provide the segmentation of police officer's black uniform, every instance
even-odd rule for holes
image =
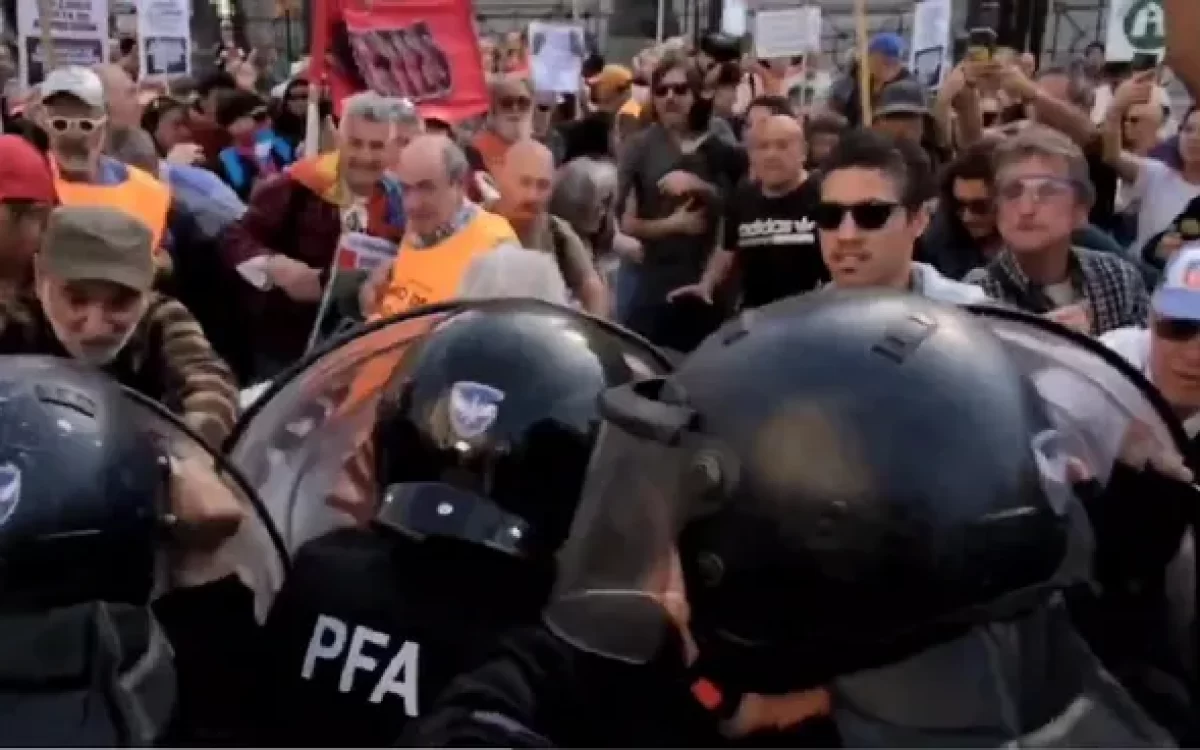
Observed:
[[[163,524],[169,513],[169,473],[164,454],[147,433],[137,427],[134,407],[116,384],[94,369],[68,361],[37,357],[0,357],[0,743],[11,746],[145,746],[161,739],[175,708],[175,677],[169,645],[149,609]]]
[[[1095,414],[1076,419],[1056,402],[1054,351],[1081,346],[1066,339],[1032,342],[925,299],[875,292],[819,295],[782,301],[726,325],[667,378],[611,390],[601,399],[607,430],[596,451],[543,630],[526,633],[481,667],[457,680],[405,740],[416,746],[563,746],[687,744],[701,728],[675,709],[686,691],[711,715],[709,724],[752,744],[831,744],[829,735],[813,735],[813,718],[794,727],[779,718],[746,723],[748,709],[773,696],[824,686],[829,702],[825,725],[844,746],[1161,746],[1171,741],[1106,674],[1072,627],[1058,592],[1087,578],[1091,560],[1088,526],[1072,485],[1086,474],[1103,483],[1114,460]],[[680,691],[638,707],[600,681],[621,671],[637,698],[655,700],[635,687],[665,675]],[[686,659],[681,621],[699,648]],[[665,724],[648,733],[646,719],[657,712]],[[1089,407],[1120,410],[1101,395]],[[676,549],[680,576],[670,575]]]
[[[480,662],[509,627],[536,621],[553,581],[553,556],[569,529],[600,422],[597,397],[603,389],[662,372],[667,363],[653,348],[618,329],[565,308],[527,302],[479,303],[449,312],[406,349],[383,392],[370,439],[377,513],[369,527],[338,528],[303,544],[263,626],[260,743],[294,745],[375,746],[393,743],[411,718],[422,714],[452,677]]]

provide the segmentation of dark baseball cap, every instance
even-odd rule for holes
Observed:
[[[153,259],[152,232],[141,220],[119,209],[97,205],[58,206],[51,214],[43,240],[40,254],[42,263],[50,274],[64,281],[107,281],[141,292],[150,290],[155,277],[155,265]]]
[[[926,115],[930,113],[928,99],[924,86],[918,81],[914,79],[906,79],[889,84],[880,92],[878,101],[874,113],[875,118],[897,115]]]

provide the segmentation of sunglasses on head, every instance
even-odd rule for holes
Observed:
[[[61,117],[53,117],[48,119],[48,124],[51,130],[58,133],[65,133],[71,130],[76,130],[81,133],[85,134],[89,134],[99,129],[105,123],[105,118],[83,118]]]
[[[677,84],[663,84],[656,87],[654,91],[654,95],[660,98],[664,98],[672,94],[678,97],[684,96],[691,92],[691,87],[685,83],[679,83]]]
[[[1200,322],[1195,321],[1164,318],[1159,318],[1154,323],[1154,332],[1156,336],[1162,339],[1175,342],[1182,342],[1191,340],[1200,335]]]
[[[525,112],[531,109],[533,103],[531,98],[524,96],[503,96],[496,99],[497,107],[500,111]]]
[[[829,231],[838,229],[843,224],[846,214],[850,215],[855,225],[862,230],[873,231],[882,228],[901,205],[895,202],[879,201],[867,201],[850,204],[822,201],[816,207],[813,218],[820,229]]]

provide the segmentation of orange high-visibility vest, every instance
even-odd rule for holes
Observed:
[[[489,251],[506,242],[518,242],[516,234],[506,219],[481,209],[465,226],[439,243],[427,248],[413,248],[407,235],[403,240],[393,266],[388,286],[381,298],[376,317],[390,317],[414,307],[446,301],[455,297],[462,279],[471,261],[480,254]]]
[[[57,194],[62,205],[100,205],[118,209],[142,221],[152,231],[155,253],[162,252],[162,239],[165,232],[171,199],[170,189],[155,177],[135,167],[126,165],[128,177],[124,182],[114,185],[101,185],[65,180],[59,174],[56,166],[54,170]]]

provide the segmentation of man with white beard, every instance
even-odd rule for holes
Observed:
[[[23,306],[13,302],[0,308],[0,354],[41,354],[78,359],[100,368],[117,381],[174,410],[212,446],[220,446],[232,429],[237,413],[237,383],[227,365],[214,352],[198,323],[181,303],[151,290],[155,275],[151,230],[137,219],[117,209],[101,206],[67,206],[57,208],[51,215],[39,252],[34,259],[36,301]]]
[[[531,137],[534,96],[527,79],[511,76],[503,76],[492,80],[489,89],[490,101],[487,121],[472,140],[468,148],[476,152],[488,173],[493,176],[497,175],[509,147],[513,144]]]

